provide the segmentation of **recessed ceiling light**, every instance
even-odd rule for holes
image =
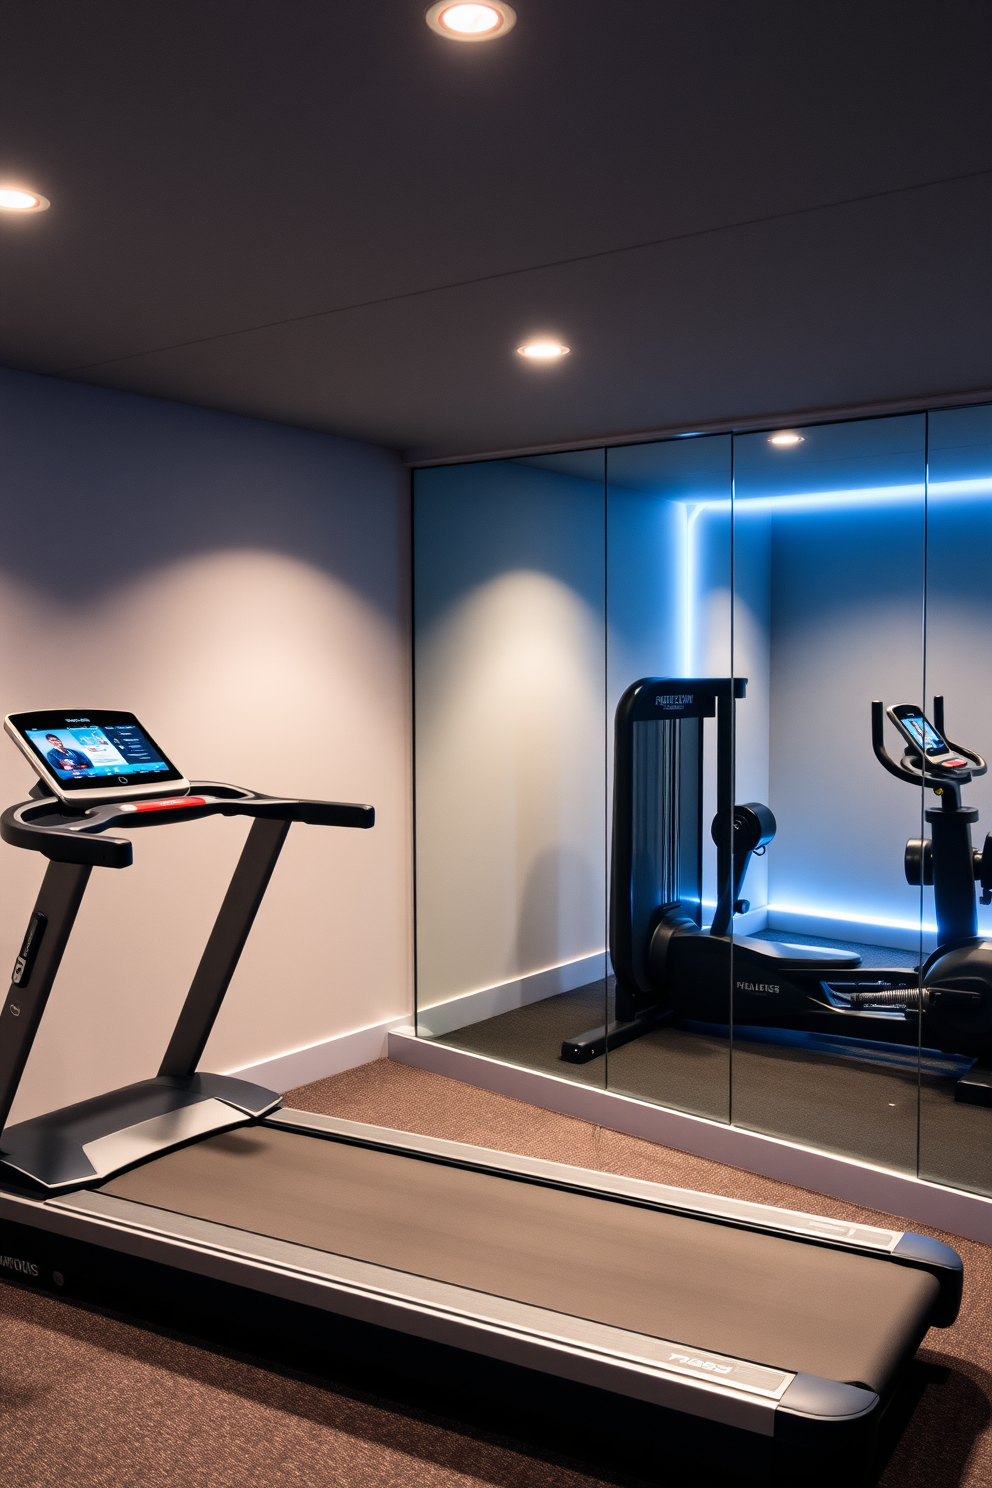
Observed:
[[[23,213],[44,211],[50,207],[50,201],[38,193],[17,187],[0,187],[0,210]]]
[[[804,441],[805,437],[793,432],[782,432],[769,437],[769,443],[776,446],[782,447],[798,445]]]
[[[559,359],[569,354],[570,348],[560,343],[548,340],[536,340],[517,347],[517,354],[528,359],[547,361]]]
[[[427,10],[426,19],[429,26],[438,33],[450,39],[469,42],[490,40],[507,33],[515,25],[516,15],[510,5],[501,0],[484,0],[480,3],[463,3],[459,0],[440,0]]]

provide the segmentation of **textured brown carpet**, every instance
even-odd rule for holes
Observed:
[[[405,1488],[405,1484],[445,1488],[475,1483],[524,1488],[574,1488],[603,1481],[603,1471],[585,1471],[445,1421],[443,1399],[433,1417],[225,1352],[130,1324],[4,1283],[0,1288],[0,1482],[7,1488],[188,1485],[193,1488]],[[887,1223],[892,1218],[601,1129],[412,1069],[382,1061],[288,1094],[287,1105],[644,1178],[871,1222]],[[921,1356],[931,1366],[923,1395],[881,1480],[882,1488],[989,1488],[992,1476],[992,1252],[985,1246],[941,1235],[963,1254],[966,1270],[965,1303],[956,1326],[929,1334]],[[682,1484],[684,1472],[666,1474],[661,1465],[656,1481]],[[707,1471],[699,1480],[718,1488],[729,1480]]]

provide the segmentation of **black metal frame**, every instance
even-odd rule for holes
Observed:
[[[90,865],[52,861],[48,865],[32,914],[22,951],[16,963],[9,993],[0,1012],[0,1134],[7,1119],[92,871]],[[33,929],[35,958],[22,969],[24,953]]]
[[[110,1174],[94,1164],[94,1143],[146,1123],[147,1141],[163,1149],[197,1133],[187,1109],[206,1101],[219,1102],[251,1117],[279,1106],[279,1095],[228,1077],[197,1075],[196,1071],[292,822],[366,829],[375,823],[374,809],[365,805],[268,797],[230,784],[193,783],[188,797],[142,802],[111,802],[75,812],[53,797],[34,798],[10,808],[0,816],[0,837],[9,844],[45,855],[49,862],[0,1016],[0,1179],[56,1191]],[[214,815],[247,816],[254,819],[156,1078],[11,1128],[5,1126],[93,867],[125,868],[134,858],[130,838],[104,835],[114,828],[158,826]],[[166,1119],[186,1109],[187,1121]]]
[[[986,838],[986,850],[977,855],[972,847],[971,826],[979,820],[979,810],[962,806],[961,788],[987,771],[986,761],[974,751],[946,739],[943,695],[933,696],[935,728],[952,750],[970,762],[967,768],[952,768],[933,764],[923,755],[906,751],[899,763],[892,759],[884,745],[884,703],[875,699],[871,706],[872,744],[877,759],[893,777],[922,789],[933,789],[941,798],[941,807],[925,809],[924,816],[932,831],[932,843],[911,843],[907,853],[907,876],[911,870],[912,848],[918,847],[921,880],[934,886],[938,946],[948,945],[978,937],[978,920],[974,889],[975,880],[980,879],[984,895],[992,892],[992,847]]]

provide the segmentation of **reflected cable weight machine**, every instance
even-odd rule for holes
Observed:
[[[762,802],[733,805],[735,704],[747,694],[745,678],[641,679],[626,690],[616,711],[609,935],[616,990],[615,1021],[563,1041],[561,1058],[583,1063],[669,1023],[749,1030],[784,1029],[830,1039],[830,1052],[871,1052],[904,1064],[908,1046],[932,1057],[933,1066],[956,1076],[956,1099],[992,1106],[992,943],[978,935],[975,881],[980,881],[983,903],[992,903],[992,834],[981,852],[973,850],[970,833],[979,813],[961,805],[961,787],[987,768],[980,755],[945,741],[942,698],[935,698],[936,728],[908,704],[887,710],[910,744],[898,765],[884,749],[884,704],[872,702],[872,745],[879,762],[900,781],[935,791],[942,804],[925,812],[933,840],[911,840],[904,855],[907,881],[934,885],[939,947],[920,967],[862,968],[860,955],[848,949],[794,944],[732,933],[732,916],[750,908],[741,895],[751,857],[764,852],[776,833],[775,817]],[[703,721],[715,717],[717,728],[717,809],[710,828],[716,851],[717,900],[711,926],[703,932]],[[923,731],[918,749],[908,727]]]

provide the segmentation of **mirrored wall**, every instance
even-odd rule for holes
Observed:
[[[417,1013],[418,1033],[501,1059],[561,1073],[561,1041],[572,1032],[608,1021],[606,977],[608,834],[604,452],[600,451],[449,467],[417,473],[414,504]],[[606,1084],[604,1060],[563,1071],[584,1082]]]
[[[987,658],[992,557],[992,408],[978,407],[780,430],[714,435],[417,471],[414,490],[417,962],[417,1033],[477,1053],[956,1186],[992,1194],[992,837],[992,792],[981,751],[992,751],[992,662]]]

